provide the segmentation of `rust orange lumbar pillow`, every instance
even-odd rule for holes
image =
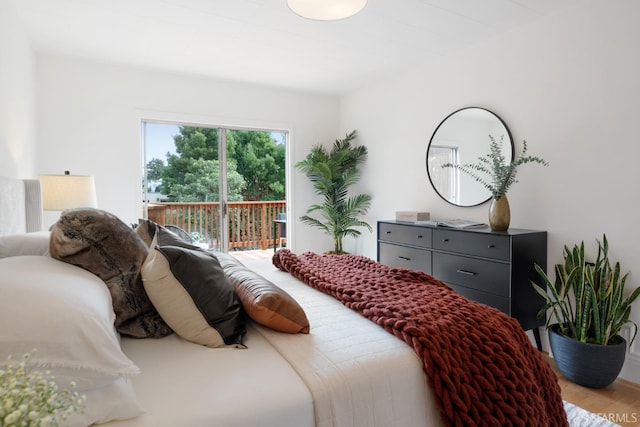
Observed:
[[[248,268],[228,254],[215,253],[219,260],[229,280],[234,287],[244,309],[248,316],[257,323],[280,332],[291,333],[309,333],[309,322],[303,309],[288,293],[271,282]]]

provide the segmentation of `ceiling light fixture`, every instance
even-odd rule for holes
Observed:
[[[350,17],[361,11],[367,3],[367,0],[287,0],[287,4],[292,11],[298,15],[309,19],[318,20],[338,20]]]

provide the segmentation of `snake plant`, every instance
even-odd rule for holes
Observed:
[[[550,309],[554,315],[547,317],[546,328],[554,318],[559,322],[560,332],[564,335],[582,342],[604,345],[616,343],[622,326],[629,323],[633,326],[632,343],[637,334],[638,326],[630,318],[632,304],[640,295],[640,287],[636,288],[625,298],[625,286],[629,272],[622,275],[619,261],[612,268],[608,253],[609,247],[605,234],[602,242],[598,241],[598,252],[595,262],[587,262],[585,254],[584,242],[571,248],[565,245],[563,255],[564,263],[555,265],[555,279],[554,283],[537,263],[534,267],[542,279],[542,286],[532,282],[534,288],[547,302],[537,315],[542,316]]]

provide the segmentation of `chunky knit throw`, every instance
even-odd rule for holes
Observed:
[[[517,321],[495,309],[469,300],[457,294],[443,283],[424,273],[389,267],[362,256],[350,255],[320,255],[308,252],[298,256],[283,248],[274,255],[273,264],[316,289],[332,296],[406,342],[419,355],[445,425],[456,426],[568,426],[556,375],[532,345]]]

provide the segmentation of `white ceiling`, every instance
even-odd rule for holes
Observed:
[[[17,9],[36,50],[192,74],[330,94],[344,93],[372,80],[413,66],[426,64],[452,52],[577,4],[580,0],[371,0],[361,13],[348,19],[330,22],[314,21],[299,17],[289,10],[285,0],[11,0]]]

